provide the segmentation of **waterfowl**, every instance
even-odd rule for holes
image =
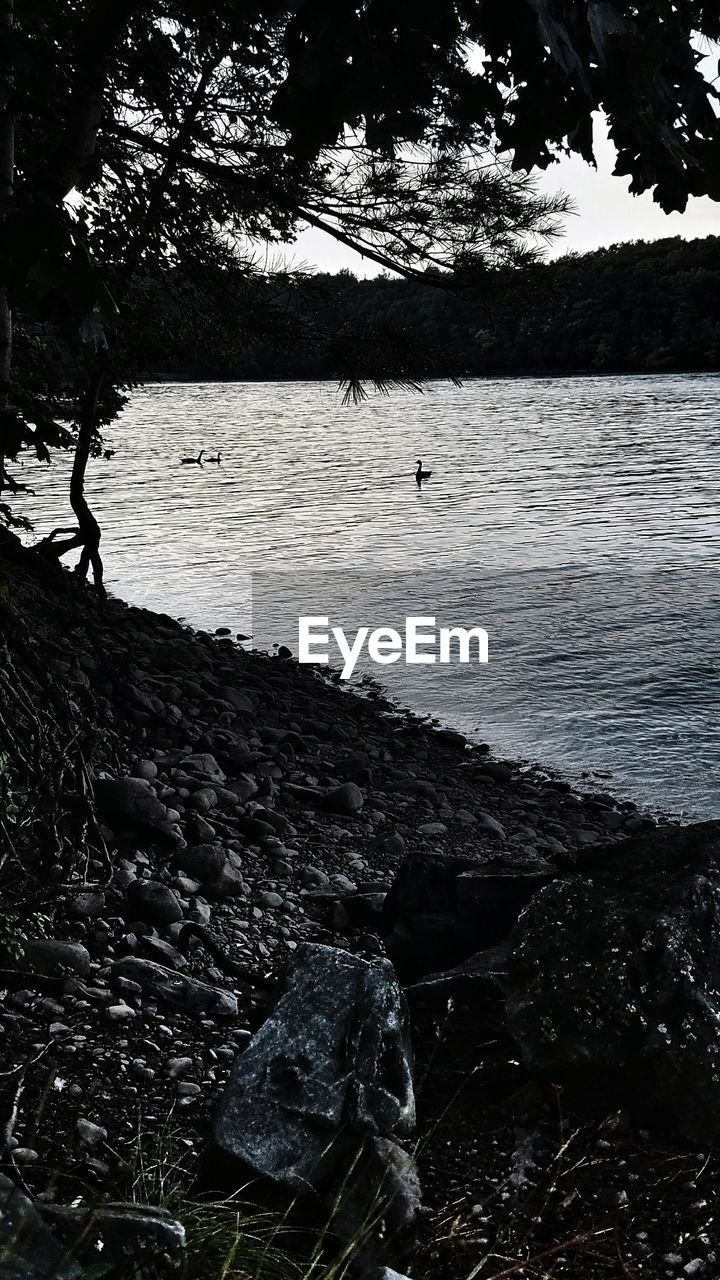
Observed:
[[[111,459],[115,455],[116,451],[114,448],[105,448],[103,455],[106,460]]]
[[[211,463],[221,463],[221,453],[219,452],[215,455],[207,455],[204,461]]]
[[[201,450],[196,458],[194,457],[185,457],[181,458],[181,464],[192,464],[203,465],[202,461],[203,455],[205,451]]]
[[[419,487],[422,481],[430,477],[432,473],[430,470],[423,470],[421,460],[417,460],[417,470],[415,474],[416,481]]]

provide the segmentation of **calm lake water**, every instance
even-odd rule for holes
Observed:
[[[546,765],[668,811],[720,817],[720,376],[688,375],[470,381],[460,389],[434,382],[422,396],[400,393],[344,408],[334,385],[313,383],[158,385],[139,390],[110,436],[116,457],[91,463],[87,492],[104,529],[103,550],[109,586],[128,599],[211,629],[223,625],[252,634],[259,648],[285,642],[297,652],[297,611],[329,615],[334,624],[399,625],[407,612],[436,615],[438,625],[483,625],[491,637],[489,666],[423,668],[397,663],[380,674],[394,697],[492,744],[496,752]],[[48,470],[26,463],[24,477],[37,484],[37,497],[27,504],[39,534],[70,521],[64,494],[68,467],[61,461]],[[202,449],[223,454],[221,465],[180,466],[179,457]],[[420,492],[413,479],[417,458],[434,473]]]

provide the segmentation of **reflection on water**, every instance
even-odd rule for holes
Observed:
[[[139,391],[111,434],[116,456],[92,462],[87,490],[103,526],[108,583],[131,601],[181,616],[198,625],[250,630],[250,573],[290,572],[298,592],[308,570],[333,571],[351,583],[358,572],[416,587],[443,624],[453,611],[476,610],[479,589],[491,616],[465,618],[495,631],[498,660],[483,684],[456,670],[431,681],[402,665],[388,669],[388,685],[406,702],[491,741],[498,750],[567,769],[611,772],[637,799],[702,815],[720,815],[715,569],[720,521],[720,378],[710,375],[472,381],[459,389],[436,382],[421,396],[400,393],[344,409],[334,386],[312,383],[165,385]],[[24,477],[37,485],[37,497],[26,505],[40,533],[69,520],[65,497],[68,465],[64,460],[49,471],[27,463]],[[178,459],[203,449],[222,453],[222,465],[181,466]],[[287,619],[271,612],[277,640],[297,647],[289,608]],[[413,476],[420,456],[434,474],[419,492]]]

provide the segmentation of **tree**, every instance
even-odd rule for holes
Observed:
[[[619,170],[631,172],[636,191],[652,186],[664,207],[680,207],[689,192],[716,194],[718,135],[712,88],[700,76],[690,34],[718,35],[718,21],[703,4],[616,0],[509,0],[501,6],[468,0],[323,0],[289,6],[222,0],[210,7],[193,0],[27,0],[15,17],[8,8],[0,80],[0,304],[0,350],[9,362],[12,310],[26,335],[56,344],[63,357],[34,380],[4,372],[1,452],[11,458],[28,446],[44,457],[73,437],[77,445],[72,501],[78,525],[67,544],[51,539],[49,553],[80,545],[99,568],[98,539],[82,490],[85,461],[99,440],[99,428],[119,403],[118,388],[142,375],[142,341],[130,305],[147,277],[208,282],[211,303],[219,263],[243,282],[253,282],[260,321],[283,332],[297,319],[276,304],[286,284],[258,271],[247,251],[248,240],[285,241],[308,222],[395,272],[447,286],[495,295],[515,269],[535,263],[537,241],[553,233],[564,202],[539,199],[524,172],[566,146],[591,158],[591,110],[604,106],[620,151]],[[357,395],[364,378],[415,383],[428,373],[429,354],[404,333],[378,330],[337,342],[338,369]],[[470,44],[482,48],[480,70],[472,71],[466,56]],[[55,410],[70,400],[69,428]],[[505,149],[515,169],[496,158]]]

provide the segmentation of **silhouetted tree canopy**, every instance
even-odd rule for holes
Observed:
[[[146,328],[162,291],[175,291],[207,318],[225,314],[224,287],[246,301],[240,333],[285,348],[309,328],[308,310],[297,306],[296,281],[257,268],[247,244],[286,241],[309,223],[406,278],[496,300],[506,295],[508,274],[533,267],[566,204],[537,196],[526,172],[568,149],[592,160],[592,112],[603,109],[619,153],[617,172],[631,175],[633,191],[651,189],[664,208],[683,208],[688,194],[718,194],[720,152],[716,89],[700,75],[696,39],[720,36],[717,8],[694,0],[411,0],[302,0],[294,5],[185,0],[0,0],[0,490],[17,484],[6,462],[28,447],[47,460],[53,448],[76,444],[71,500],[80,526],[71,545],[99,540],[83,497],[84,462],[122,402],[123,389],[146,375],[157,336]],[[332,362],[355,396],[365,380],[414,386],[432,371],[453,373],[439,345],[407,342],[406,330],[383,319],[354,333],[350,322],[315,337],[332,345]],[[161,305],[162,324],[176,323],[172,309]]]
[[[285,347],[265,341],[261,332],[243,340],[230,323],[221,334],[207,329],[204,341],[196,324],[187,330],[170,299],[155,302],[173,321],[174,345],[156,353],[155,373],[162,378],[339,378],[338,352],[345,333],[374,334],[381,328],[404,334],[407,346],[437,353],[436,359],[459,376],[575,372],[646,372],[720,369],[720,236],[688,241],[677,238],[621,244],[586,254],[571,254],[535,268],[508,300],[490,303],[456,297],[429,284],[385,277],[360,281],[347,271],[297,282],[274,302],[288,319]]]

